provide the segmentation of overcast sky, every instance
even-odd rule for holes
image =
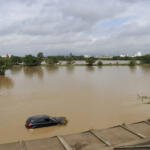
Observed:
[[[0,55],[8,53],[16,55],[35,54],[41,51],[46,55],[66,55],[71,52],[76,55],[88,54],[91,55],[112,55],[127,54],[132,55],[141,50],[142,54],[150,53],[150,0],[0,0]]]

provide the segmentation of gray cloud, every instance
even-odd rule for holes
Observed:
[[[3,1],[0,1],[0,55],[6,53],[10,53],[19,55],[23,55],[29,53],[35,54],[39,51],[43,51],[45,53],[50,55],[59,54],[67,54],[71,52],[75,54],[104,54],[109,55],[125,53],[132,54],[140,50],[144,53],[149,53],[150,33],[149,29],[150,25],[149,16],[150,18],[150,2],[147,0],[93,0],[68,0],[70,1],[62,0],[25,0],[12,0],[14,1],[7,0]]]

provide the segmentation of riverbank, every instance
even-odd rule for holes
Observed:
[[[98,64],[99,61],[97,61],[91,65],[89,65],[84,61],[74,61],[73,63],[69,64],[68,65],[67,61],[61,61],[55,64],[47,64],[44,62],[41,63],[41,66],[131,66],[130,63],[130,61],[118,61],[112,60],[114,61],[109,61],[103,60],[105,61],[101,61],[102,63],[103,64],[99,65]],[[140,61],[136,61],[136,62],[135,66],[144,65],[150,66],[149,64],[141,64]],[[18,65],[24,66],[26,65],[20,64]]]
[[[5,71],[10,69],[13,66],[26,66],[30,67],[39,66],[96,66],[100,67],[105,66],[132,66],[130,67],[139,66],[150,66],[150,64],[143,64],[139,61],[135,61],[133,64],[128,60],[100,60],[102,61],[98,60],[95,62],[91,64],[89,64],[85,61],[81,60],[82,61],[72,61],[71,63],[69,62],[68,64],[68,61],[60,61],[56,63],[48,64],[44,61],[43,60],[40,64],[36,65],[27,65],[23,63],[18,63],[17,65],[15,64],[16,65],[11,65],[5,70],[4,70],[3,74],[1,71],[0,73],[1,75],[5,75]]]

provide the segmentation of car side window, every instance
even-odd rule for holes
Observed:
[[[45,118],[44,121],[49,122],[51,120],[49,118]]]
[[[43,119],[39,119],[35,121],[37,122],[35,123],[42,123],[46,121]]]
[[[41,118],[37,120],[36,123],[46,123],[52,121],[48,118]]]

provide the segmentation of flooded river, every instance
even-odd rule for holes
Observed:
[[[7,71],[5,77],[0,76],[0,143],[12,142],[12,141],[32,139],[46,137],[50,137],[56,135],[60,135],[79,132],[94,128],[104,128],[124,123],[128,123],[142,120],[150,118],[150,105],[141,103],[140,99],[136,98],[138,94],[143,95],[150,96],[150,67],[139,67],[118,66],[90,67],[81,66],[75,67],[67,67],[63,66],[59,67],[21,67],[17,66]],[[67,126],[61,126],[49,127],[32,130],[27,130],[24,125],[27,118],[39,114],[46,114],[54,116],[63,116],[67,117],[69,121]]]

